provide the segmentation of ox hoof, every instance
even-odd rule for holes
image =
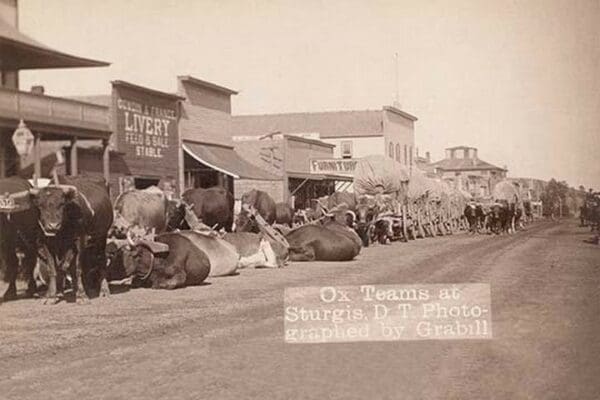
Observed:
[[[103,280],[101,286],[99,293],[99,297],[102,298],[106,298],[110,297],[110,291],[108,283],[106,280]]]
[[[61,299],[57,296],[52,296],[54,297],[47,297],[42,300],[42,305],[54,305],[60,302]]]
[[[90,298],[84,297],[77,297],[76,300],[76,304],[81,305],[87,305],[91,303],[89,299]]]
[[[17,294],[16,290],[10,289],[10,288],[4,293],[3,297],[3,301],[5,302],[12,301],[17,299]]]

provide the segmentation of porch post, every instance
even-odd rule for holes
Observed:
[[[33,178],[34,182],[34,186],[37,187],[38,185],[38,179],[41,178],[41,133],[34,133],[34,176]]]
[[[78,174],[78,160],[77,141],[77,137],[75,137],[71,139],[70,155],[70,175],[73,176],[77,176]]]
[[[6,147],[7,147],[4,143],[0,143],[0,178],[5,178],[6,176],[6,165],[5,167],[6,161]],[[0,142],[2,142],[4,138],[0,137]]]
[[[105,139],[103,141],[102,139],[103,159],[103,176],[105,180],[107,185],[109,185],[110,169],[110,154],[109,141]]]

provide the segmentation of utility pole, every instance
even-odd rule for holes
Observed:
[[[396,51],[394,58],[394,65],[395,87],[395,96],[394,105],[396,108],[400,108],[399,93],[399,56],[397,52]]]

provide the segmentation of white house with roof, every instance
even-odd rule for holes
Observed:
[[[493,188],[497,182],[506,178],[507,169],[496,166],[479,158],[477,148],[466,146],[458,146],[445,149],[447,157],[428,166],[433,169],[434,173],[454,187],[469,192],[472,196],[479,197],[484,197],[489,196]]]

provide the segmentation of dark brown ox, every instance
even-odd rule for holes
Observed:
[[[292,227],[293,220],[294,216],[294,211],[292,207],[290,207],[288,203],[284,202],[276,203],[276,218],[275,222],[278,224],[285,225]]]
[[[252,189],[252,190],[242,195],[241,202],[242,208],[236,222],[236,232],[248,232],[259,233],[260,229],[258,224],[255,219],[248,213],[247,209],[250,208],[256,211],[264,220],[269,225],[273,224],[276,220],[276,204],[269,194],[263,191]]]
[[[0,213],[0,266],[4,273],[4,279],[9,285],[3,296],[4,302],[17,298],[16,281],[18,273],[18,267],[20,263],[28,283],[28,288],[26,293],[28,297],[35,293],[36,287],[33,277],[33,272],[37,258],[37,241],[40,235],[40,231],[38,223],[39,211],[34,207],[29,207],[18,212],[6,213]],[[0,195],[23,193],[23,197],[27,203],[28,191],[31,187],[27,180],[17,177],[0,179]],[[20,262],[17,256],[18,251],[25,256]]]
[[[55,303],[59,300],[57,289],[61,289],[64,273],[70,269],[73,280],[76,302],[86,302],[89,296],[98,294],[108,296],[109,292],[106,276],[106,244],[108,232],[113,220],[113,213],[107,188],[104,182],[78,177],[62,177],[60,182],[68,184],[30,190],[31,201],[39,210],[39,224],[43,232],[42,249],[46,257],[44,261],[50,272],[46,300]]]
[[[205,281],[210,272],[211,264],[208,255],[188,237],[180,232],[162,234],[156,237],[156,243],[146,240],[121,246],[112,241],[109,245],[109,272],[112,280],[121,280],[133,276],[132,283],[134,287],[150,287],[156,289],[173,289],[193,285],[198,285]]]
[[[229,191],[222,187],[216,186],[208,189],[200,188],[190,189],[184,192],[182,196],[183,201],[188,205],[192,207],[193,212],[202,223],[217,230],[222,228],[229,232],[231,231],[233,223],[233,209],[234,201],[233,197]]]
[[[324,225],[318,224],[308,224],[292,230],[286,237],[289,243],[290,259],[293,261],[348,261],[352,260],[360,253],[361,247],[361,241],[354,231],[346,226],[335,221],[328,221]]]

